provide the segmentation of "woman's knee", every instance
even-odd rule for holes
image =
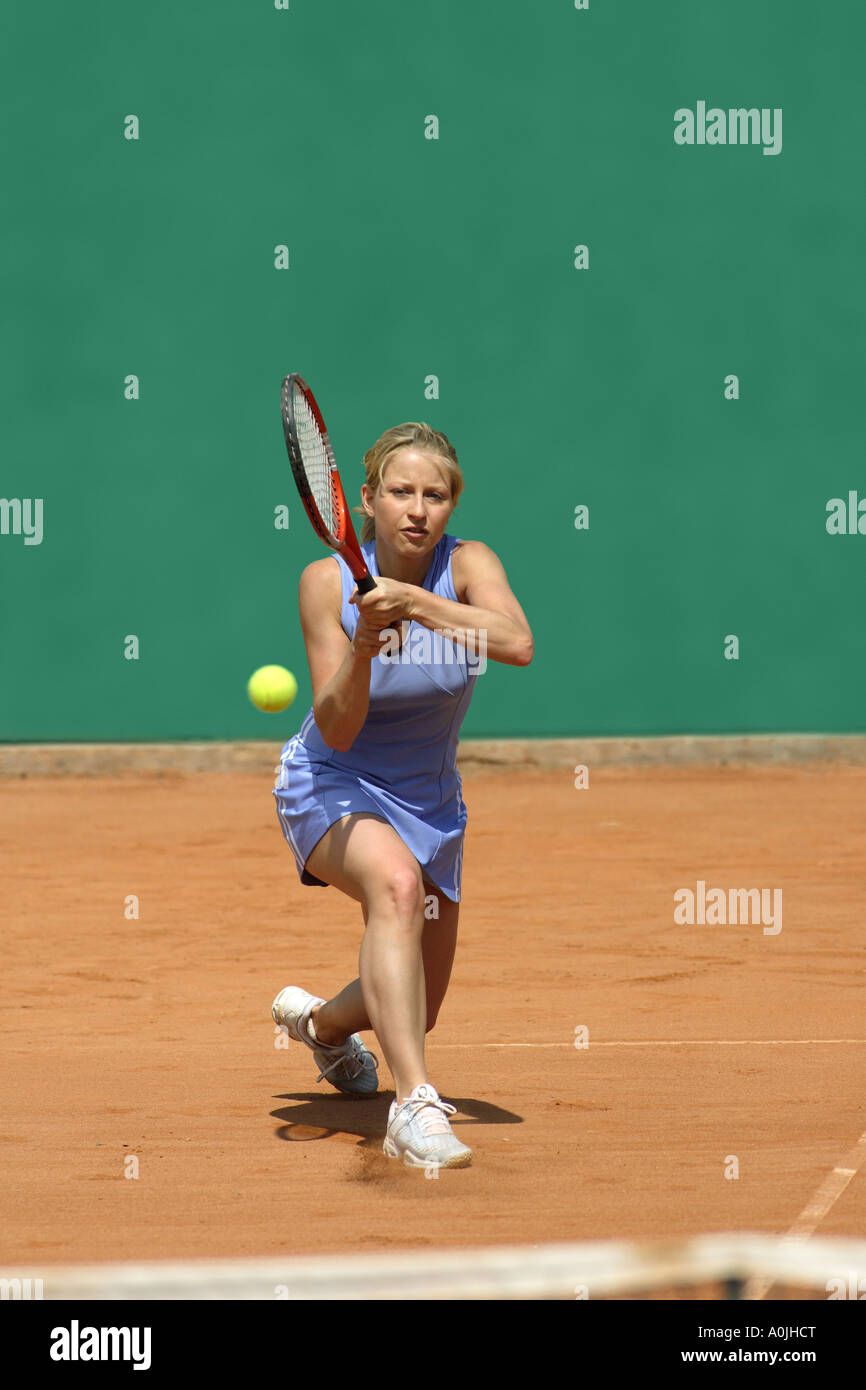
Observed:
[[[368,888],[366,905],[368,911],[385,910],[402,922],[411,923],[420,930],[423,926],[425,898],[423,882],[419,868],[398,860],[384,863]]]

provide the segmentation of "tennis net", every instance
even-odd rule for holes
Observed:
[[[229,1260],[166,1261],[63,1267],[34,1267],[0,1270],[0,1292],[3,1298],[25,1297],[64,1300],[277,1300],[439,1300],[786,1299],[839,1299],[866,1296],[866,1241],[841,1238],[797,1240],[754,1233],[730,1233],[641,1241],[611,1241],[472,1249]]]

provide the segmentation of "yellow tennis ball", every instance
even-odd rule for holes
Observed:
[[[250,700],[259,709],[268,712],[278,712],[284,710],[293,702],[298,690],[297,682],[293,674],[284,667],[277,665],[268,665],[257,669],[249,679],[247,689]]]

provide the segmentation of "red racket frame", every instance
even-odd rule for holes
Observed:
[[[302,501],[315,531],[330,548],[340,554],[350,568],[360,593],[365,593],[376,587],[375,581],[369,571],[357,538],[335,460],[333,450],[321,412],[309,386],[299,374],[289,374],[283,380],[281,394],[281,411],[285,441],[294,478]],[[320,513],[307,479],[294,418],[293,390],[299,388],[313,413],[325,447],[329,462],[331,487],[337,526],[336,534],[330,531]]]

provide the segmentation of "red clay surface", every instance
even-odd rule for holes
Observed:
[[[819,768],[611,769],[595,772],[590,790],[577,791],[569,772],[464,776],[469,815],[460,940],[449,996],[427,1048],[431,1080],[458,1109],[454,1129],[474,1147],[473,1167],[428,1180],[380,1154],[392,1084],[383,1061],[381,1095],[359,1102],[316,1083],[312,1055],[296,1044],[277,1049],[269,1008],[277,989],[292,982],[327,996],[356,975],[361,909],[336,891],[301,887],[274,813],[269,778],[216,774],[0,781],[3,919],[1,1263],[277,1254],[670,1235],[717,1230],[786,1231],[865,1130],[866,769]],[[710,886],[783,889],[783,930],[765,935],[760,925],[675,925],[673,893],[700,880]],[[818,1224],[820,1234],[861,1234],[866,1224],[866,1167]],[[138,921],[123,915],[130,894],[141,901]],[[577,1026],[589,1029],[588,1048],[573,1047]],[[138,1179],[123,1176],[127,1156],[138,1158]],[[724,1177],[732,1154],[739,1160],[739,1179]]]

